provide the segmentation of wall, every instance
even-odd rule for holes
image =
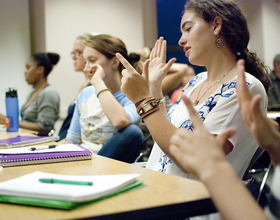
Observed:
[[[262,2],[263,26],[263,31],[264,53],[264,60],[266,64],[272,68],[273,68],[273,60],[276,54],[280,54],[280,3],[277,3],[273,0],[266,0]]]
[[[4,114],[6,113],[5,106],[5,88],[8,86],[16,86],[18,90],[19,102],[20,106],[23,105],[26,100],[26,97],[32,88],[25,83],[24,73],[25,67],[25,63],[27,59],[30,54],[30,42],[29,23],[29,19],[28,0],[0,0],[0,69],[1,80],[0,81],[0,113]]]
[[[61,97],[61,117],[65,116],[67,108],[70,102],[75,96],[85,79],[83,73],[73,71],[72,61],[70,57],[70,53],[74,39],[79,35],[85,32],[96,32],[116,35],[122,39],[125,43],[129,52],[136,51],[145,45],[152,47],[157,37],[157,31],[150,32],[150,30],[156,30],[156,21],[155,12],[155,1],[147,0],[84,0],[47,0],[45,3],[45,22],[46,42],[45,40],[46,51],[55,51],[61,55],[61,59],[49,77],[49,83],[53,85],[58,91]],[[152,15],[148,15],[143,6],[144,4],[149,10],[153,10]],[[143,23],[149,17],[149,23]],[[149,31],[149,34],[144,33],[145,29]]]
[[[249,49],[256,52],[261,59],[265,62],[265,64],[271,68],[273,68],[273,60],[275,55],[280,52],[280,44],[279,40],[280,32],[280,13],[278,9],[279,5],[275,0],[234,0],[239,3],[248,22],[249,29],[250,35]]]
[[[59,91],[61,98],[61,115],[65,117],[65,112],[70,102],[76,94],[80,86],[84,80],[83,74],[74,72],[70,55],[72,48],[72,44],[76,36],[84,32],[92,31],[117,35],[126,43],[129,51],[134,51],[143,46],[148,46],[152,47],[157,37],[156,4],[156,0],[44,0],[0,0],[0,65],[1,69],[0,92],[0,113],[5,113],[4,95],[6,86],[15,85],[19,90],[20,105],[24,104],[27,94],[31,91],[31,87],[26,84],[24,77],[25,62],[32,51],[37,52],[44,50],[58,52],[61,56],[61,60],[50,75],[49,82]],[[261,58],[263,58],[266,64],[272,67],[272,60],[276,53],[280,53],[280,45],[279,41],[280,29],[280,14],[278,11],[278,6],[275,0],[236,0],[242,6],[247,17],[251,34],[250,49],[256,51]],[[31,22],[29,22],[29,2],[31,5]],[[32,46],[30,42],[32,36]]]

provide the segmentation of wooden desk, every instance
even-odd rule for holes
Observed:
[[[17,135],[28,136],[37,136],[33,133],[35,133],[35,131],[33,131],[25,129],[19,128],[19,131],[17,132],[12,132],[0,131],[0,139],[4,139],[19,136]]]
[[[39,171],[58,174],[75,175],[98,175],[111,174],[138,173],[142,175],[137,179],[145,181],[145,187],[113,197],[75,210],[69,211],[51,209],[36,207],[0,203],[0,219],[58,219],[147,219],[172,219],[211,213],[216,211],[209,197],[209,193],[203,184],[199,182],[154,171],[133,165],[114,160],[93,154],[93,160],[70,162],[37,165],[10,167],[4,167],[0,173],[0,182],[12,179],[32,172]]]

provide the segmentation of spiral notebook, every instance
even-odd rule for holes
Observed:
[[[4,139],[0,140],[0,149],[3,148],[20,147],[25,146],[32,145],[49,142],[51,141],[55,141],[59,140],[59,136],[33,136],[35,137],[27,136],[17,136],[12,138]]]
[[[6,149],[0,150],[0,166],[4,167],[24,165],[41,164],[48,163],[63,162],[83,160],[87,160],[92,159],[92,152],[89,150],[79,145],[69,144],[63,145],[58,145],[53,148],[48,148],[48,146],[34,146],[30,147],[16,148]],[[37,148],[37,150],[33,149]]]

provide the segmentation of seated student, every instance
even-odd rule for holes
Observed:
[[[275,167],[276,167],[271,187],[272,194],[269,206],[265,209],[267,217],[240,180],[232,167],[227,160],[223,150],[226,140],[240,131],[230,128],[217,136],[210,134],[197,114],[190,101],[186,96],[182,97],[188,109],[194,128],[193,133],[179,128],[172,137],[170,141],[170,152],[174,160],[184,172],[190,173],[203,182],[210,192],[212,200],[224,219],[252,219],[256,220],[261,219],[280,219],[280,213],[279,209],[280,205],[280,134],[278,130],[263,113],[260,108],[260,103],[263,96],[257,95],[252,98],[246,84],[244,70],[244,60],[239,60],[237,66],[238,71],[237,90],[238,100],[243,118],[250,131],[259,143],[260,147],[268,152]]]
[[[182,36],[178,44],[184,47],[185,54],[193,65],[206,66],[207,71],[196,75],[183,90],[183,94],[187,95],[192,101],[196,110],[201,116],[210,133],[217,135],[227,128],[232,126],[241,132],[228,140],[225,151],[228,159],[234,167],[240,178],[242,178],[258,146],[256,141],[245,125],[241,115],[237,100],[236,89],[237,72],[236,68],[237,52],[241,51],[239,56],[245,56],[247,61],[246,68],[246,81],[251,84],[250,91],[253,95],[258,94],[266,95],[265,88],[268,88],[269,81],[267,71],[263,64],[254,53],[247,50],[249,35],[247,24],[245,18],[236,4],[230,1],[215,0],[211,1],[201,0],[191,0],[186,3],[185,10],[181,23]],[[177,167],[170,157],[169,146],[170,138],[178,128],[193,130],[188,111],[180,98],[165,116],[164,111],[164,105],[159,105],[159,101],[162,97],[161,82],[175,60],[173,57],[166,65],[166,42],[161,37],[157,42],[149,60],[145,62],[142,75],[128,65],[123,57],[119,53],[117,56],[126,68],[123,72],[122,91],[130,100],[136,104],[138,112],[144,121],[156,142],[149,158],[147,168],[170,174],[192,178]],[[261,109],[265,114],[267,107],[266,99],[261,104]],[[227,19],[231,16],[235,19]]]
[[[91,33],[84,33],[84,34],[77,37],[74,42],[73,47],[73,51],[71,52],[71,56],[73,60],[73,66],[75,71],[84,73],[86,79],[84,83],[82,85],[78,93],[79,94],[82,90],[85,87],[90,85],[90,80],[87,76],[86,72],[84,70],[85,65],[85,61],[83,57],[84,43],[84,41],[95,34]],[[68,130],[72,119],[75,107],[75,98],[71,103],[68,108],[67,116],[63,122],[63,123],[60,129],[59,134],[60,140],[65,139]]]
[[[21,107],[20,114],[22,119],[19,123],[19,127],[31,130],[37,131],[39,135],[47,135],[53,129],[55,121],[58,119],[59,115],[60,98],[58,93],[52,86],[48,84],[47,79],[48,75],[52,70],[54,65],[56,65],[60,58],[59,54],[53,53],[36,53],[29,58],[26,63],[25,78],[28,84],[32,85],[34,89],[27,98],[26,103]],[[4,115],[0,115],[1,121],[6,118]]]
[[[140,56],[133,54],[128,55],[125,44],[118,38],[111,35],[100,34],[92,37],[85,41],[85,46],[83,54],[86,64],[84,70],[91,79],[92,86],[85,87],[77,98],[74,114],[66,138],[62,143],[71,143],[80,144],[91,150],[93,153],[119,160],[127,162],[133,162],[139,154],[139,149],[144,141],[144,137],[140,128],[136,124],[140,118],[137,114],[134,104],[124,95],[120,89],[121,81],[121,77],[120,73],[123,67],[115,55],[118,52],[130,60],[131,64],[137,66]]]
[[[258,144],[243,121],[237,100],[236,87],[237,76],[236,61],[240,56],[246,59],[246,82],[251,85],[249,88],[251,95],[260,94],[265,97],[269,84],[267,69],[255,54],[247,49],[249,38],[249,33],[246,20],[240,9],[233,1],[217,0],[188,0],[185,6],[185,11],[181,21],[181,29],[182,35],[178,43],[184,47],[185,54],[191,64],[206,67],[208,71],[196,75],[186,86],[183,90],[183,95],[187,95],[202,119],[204,124],[213,136],[218,135],[229,127],[233,127],[240,132],[228,139],[224,150],[228,160],[239,177],[242,178],[257,148]],[[144,121],[152,135],[155,142],[146,167],[150,169],[169,174],[190,178],[195,178],[191,174],[187,174],[176,164],[170,152],[170,139],[179,127],[192,131],[193,129],[189,113],[180,97],[165,116],[164,106],[159,104],[162,97],[161,81],[175,61],[174,57],[166,63],[166,42],[161,37],[157,42],[149,60],[145,62],[142,75],[128,65],[123,57],[119,54],[116,55],[127,69],[123,71],[122,91],[137,107],[138,112]],[[260,104],[262,112],[266,115],[267,103],[265,98]],[[216,217],[220,219],[219,215],[201,216],[201,219]]]

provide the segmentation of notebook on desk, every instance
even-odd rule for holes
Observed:
[[[73,209],[117,195],[143,186],[143,181],[137,181],[137,177],[141,174],[126,174],[104,175],[89,175],[85,176],[73,175],[64,175],[40,172],[39,171],[0,183],[0,202],[22,204],[27,205],[48,207],[50,208],[69,209]],[[40,181],[46,179],[68,182],[69,183],[47,183]],[[93,183],[90,185],[83,185],[77,183],[89,183]]]
[[[2,148],[6,148],[17,147],[33,145],[37,144],[44,143],[52,141],[56,141],[59,140],[59,136],[37,136],[31,137],[33,136],[17,136],[12,138],[4,139],[0,140],[0,149]]]
[[[69,144],[63,145],[58,145],[53,148],[48,148],[48,146],[34,146],[30,147],[16,148],[6,149],[0,150],[0,166],[4,167],[24,165],[41,164],[46,163],[65,162],[72,161],[85,160],[92,159],[92,152],[89,150],[79,145]],[[38,150],[33,150],[36,149]]]

